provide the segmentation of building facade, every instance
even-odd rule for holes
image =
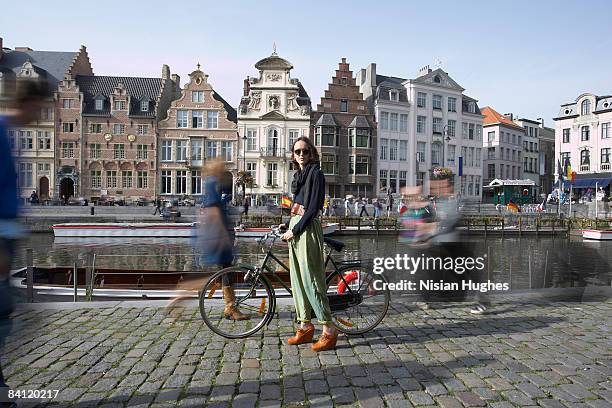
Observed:
[[[377,124],[378,150],[375,191],[377,195],[390,193],[399,193],[403,187],[415,184],[416,180],[415,166],[416,162],[416,144],[410,141],[409,127],[410,107],[407,91],[403,84],[405,79],[376,74],[376,64],[372,63],[365,69],[361,69],[355,77],[360,89],[370,108],[374,112]]]
[[[56,193],[57,197],[81,196],[94,201],[106,196],[129,199],[143,198],[152,199],[156,193],[156,180],[157,124],[166,114],[171,101],[175,98],[178,87],[178,75],[171,76],[168,66],[163,65],[161,78],[148,78],[80,75],[66,78],[60,82],[56,98],[56,167]]]
[[[371,198],[376,196],[377,125],[375,117],[360,91],[346,58],[342,58],[332,80],[311,117],[311,133],[321,156],[321,165],[326,178],[326,193],[332,197],[343,197],[347,195]]]
[[[582,181],[575,182],[575,188],[588,188],[596,185],[588,180],[601,179],[597,185],[607,187],[612,177],[611,167],[612,149],[612,132],[610,128],[612,121],[612,96],[599,96],[589,93],[584,93],[576,98],[574,102],[563,104],[557,117],[553,119],[555,123],[555,153],[563,166],[569,162],[573,171],[577,172],[577,179]],[[558,174],[557,167],[554,175]]]
[[[504,180],[518,180],[523,179],[524,147],[523,142],[525,138],[525,130],[522,126],[515,123],[511,118],[501,114],[490,107],[485,107],[481,109],[484,116],[484,139],[482,143],[484,151],[483,168],[483,186],[488,186],[490,182],[495,179]]]
[[[540,181],[542,166],[540,151],[541,147],[541,131],[542,133],[541,123],[538,121],[525,118],[514,118],[512,114],[505,115],[510,118],[516,124],[524,129],[523,142],[523,160],[522,171],[524,179],[529,179],[535,182],[535,192],[539,194],[541,183]]]
[[[187,195],[198,199],[202,194],[203,166],[207,160],[221,158],[226,162],[230,180],[236,175],[237,137],[236,111],[216,92],[208,81],[208,75],[201,71],[199,63],[197,69],[189,75],[189,80],[176,100],[172,102],[166,118],[159,122],[158,160],[158,195],[176,198]],[[228,193],[234,193],[231,189]]]
[[[251,196],[254,204],[262,204],[270,200],[278,203],[282,195],[289,193],[293,174],[291,160],[290,150],[294,140],[301,136],[309,136],[311,102],[309,97],[299,80],[290,76],[293,64],[277,55],[276,50],[271,55],[257,62],[254,67],[259,71],[258,77],[247,77],[244,83],[243,96],[240,103],[237,120],[239,137],[242,142],[241,156],[237,158],[239,169],[249,172],[255,181],[245,192]]]
[[[16,160],[18,175],[19,195],[22,201],[26,202],[34,190],[41,200],[51,199],[57,194],[55,157],[56,141],[56,133],[55,120],[57,116],[57,103],[52,96],[42,104],[40,119],[23,127],[9,130],[12,153]],[[18,47],[13,50],[1,47],[3,42],[0,37],[0,109],[9,108],[15,89],[21,80],[43,81],[47,84],[51,95],[57,91],[59,82],[66,77],[73,77],[80,74],[94,75],[85,46],[83,46],[76,52],[36,51],[28,47]]]
[[[555,180],[554,176],[556,163],[555,144],[555,130],[552,128],[544,126],[543,118],[540,122],[541,127],[539,133],[540,137],[539,152],[540,156],[539,160],[540,170],[540,194],[546,195],[546,196],[552,192]]]

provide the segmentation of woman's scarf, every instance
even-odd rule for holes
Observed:
[[[319,168],[319,165],[315,162],[311,162],[306,165],[303,169],[295,172],[291,187],[291,191],[294,196],[298,194],[301,189],[306,183],[310,176],[315,170]],[[307,197],[304,198],[307,199]]]

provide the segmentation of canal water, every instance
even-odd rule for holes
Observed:
[[[458,254],[464,256],[482,257],[485,268],[484,280],[508,284],[511,291],[555,287],[610,286],[612,277],[610,262],[612,258],[612,242],[588,242],[576,237],[570,239],[557,237],[488,238],[472,236],[464,238],[472,248],[472,254]],[[173,239],[67,239],[54,238],[53,234],[33,234],[19,244],[15,267],[26,266],[26,248],[33,248],[34,265],[71,267],[75,262],[80,266],[85,264],[89,254],[96,254],[96,268],[105,268],[186,271],[194,270],[196,263],[194,254],[198,252],[190,239],[179,238]],[[394,236],[343,236],[335,238],[346,242],[345,252],[336,256],[341,259],[387,257],[396,258],[398,254],[418,257],[428,252],[424,249],[415,249],[401,242]],[[264,258],[255,240],[237,240],[236,251],[239,262],[255,264]],[[389,281],[396,282],[409,277],[406,271],[392,268],[385,271]],[[286,244],[275,245],[275,253],[282,255],[287,253]]]

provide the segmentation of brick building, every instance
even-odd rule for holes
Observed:
[[[55,158],[56,136],[55,119],[57,115],[57,104],[52,96],[44,104],[39,120],[20,128],[9,130],[9,136],[13,155],[16,159],[19,178],[19,196],[25,202],[30,196],[35,190],[42,201],[57,195]],[[37,51],[28,47],[2,48],[2,38],[0,38],[0,111],[9,108],[16,86],[22,80],[45,81],[52,92],[57,91],[59,82],[66,78],[74,78],[77,74],[94,75],[85,46],[75,52]]]
[[[311,115],[311,136],[321,155],[321,165],[326,178],[326,193],[333,197],[342,197],[348,194],[371,198],[375,196],[376,170],[376,153],[377,145],[376,141],[377,129],[374,115],[370,110],[360,91],[346,58],[342,58],[338,68],[315,111]]]
[[[161,78],[149,78],[79,75],[72,77],[68,76],[60,83],[56,99],[56,139],[56,193],[58,197],[78,195],[95,201],[103,196],[131,198],[143,197],[151,199],[156,195],[156,176],[157,124],[166,114],[171,101],[175,99],[179,79],[177,75],[171,75],[168,66],[164,64]]]
[[[185,86],[177,99],[172,102],[165,119],[159,122],[158,185],[158,194],[171,197],[178,197],[189,195],[196,198],[202,194],[202,168],[206,161],[220,157],[227,163],[228,177],[232,178],[236,176],[237,133],[236,112],[213,88],[208,81],[208,75],[201,71],[199,63],[197,69],[189,75],[189,81]]]

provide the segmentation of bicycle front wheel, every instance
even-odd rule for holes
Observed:
[[[219,271],[212,276],[204,286],[199,296],[199,306],[201,315],[206,325],[217,334],[230,339],[244,338],[252,335],[261,329],[271,319],[274,312],[275,304],[274,292],[268,280],[262,275],[255,277],[255,272],[253,268],[244,266],[233,266]],[[239,311],[246,318],[243,320],[237,319],[235,311]]]
[[[387,280],[384,276],[375,274],[360,265],[346,266],[338,270],[331,279],[328,289],[328,296],[333,320],[338,330],[348,335],[357,335],[365,333],[375,328],[384,318],[388,310],[390,301],[390,293],[388,289]]]

